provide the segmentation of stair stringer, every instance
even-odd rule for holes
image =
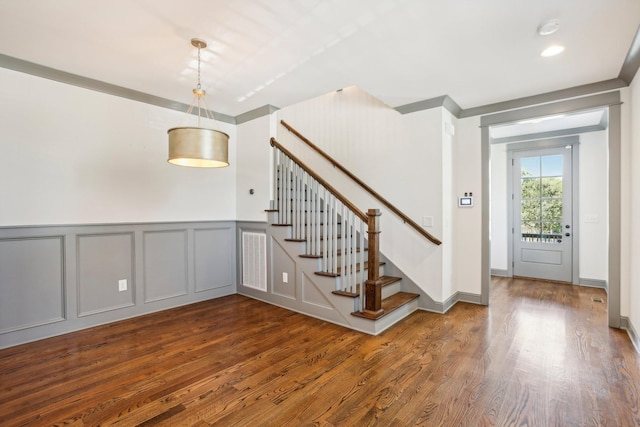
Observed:
[[[357,298],[336,295],[332,293],[336,288],[336,278],[314,274],[320,269],[320,259],[299,257],[305,252],[305,242],[287,241],[290,236],[290,227],[278,225],[267,225],[268,247],[267,246],[269,267],[268,290],[266,294],[256,294],[252,292],[250,296],[294,311],[372,335],[378,334],[418,309],[418,302],[415,300],[375,321],[351,315],[357,308]],[[293,281],[287,294],[280,293],[282,268],[277,262],[279,258],[291,261],[293,272],[287,272],[289,276],[289,281]],[[394,275],[405,278],[395,266],[393,266]],[[269,218],[270,224],[273,218],[276,214],[272,213]],[[402,290],[402,284],[397,290]],[[408,286],[412,289],[417,286]],[[380,266],[383,271],[385,266]]]

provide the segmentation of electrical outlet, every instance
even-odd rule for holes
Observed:
[[[282,275],[282,279],[283,283],[288,283],[288,274],[287,272],[283,272]]]
[[[127,284],[127,280],[125,279],[120,279],[118,282],[118,289],[120,292],[125,291],[126,291],[128,287]]]

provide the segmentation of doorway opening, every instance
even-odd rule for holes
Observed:
[[[513,266],[505,265],[498,267],[491,260],[496,258],[496,240],[507,239],[506,219],[501,223],[502,237],[496,226],[496,203],[501,197],[494,191],[492,178],[495,174],[495,166],[501,164],[494,162],[495,147],[502,146],[504,159],[502,169],[506,171],[507,155],[506,144],[579,134],[581,138],[580,154],[583,150],[583,136],[599,133],[604,141],[600,147],[606,151],[599,158],[605,165],[597,168],[598,184],[606,190],[598,205],[605,211],[597,211],[578,205],[577,211],[582,213],[579,220],[571,223],[571,238],[577,237],[580,243],[573,242],[573,247],[577,248],[582,258],[581,267],[592,266],[584,261],[584,251],[580,252],[588,243],[580,240],[581,235],[576,228],[586,229],[594,224],[605,230],[604,238],[596,245],[600,251],[600,260],[604,262],[604,273],[592,278],[579,273],[571,275],[571,282],[581,281],[584,285],[605,287],[608,293],[608,306],[609,326],[620,327],[621,320],[620,315],[620,210],[621,120],[620,93],[616,91],[540,105],[481,117],[482,145],[482,208],[483,225],[482,292],[481,301],[489,305],[491,275],[496,273],[513,274]],[[511,126],[545,122],[545,120],[530,118],[565,119],[591,112],[606,116],[605,122],[596,124],[597,128],[578,130],[572,127],[515,135],[498,135],[492,131],[499,129],[506,129]],[[580,179],[590,176],[588,166],[581,161],[580,168],[584,171]],[[595,180],[586,186],[582,185],[580,195],[588,194]],[[506,213],[507,198],[505,188],[502,209]],[[508,245],[503,245],[504,255],[508,259]]]

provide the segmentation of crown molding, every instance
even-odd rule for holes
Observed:
[[[186,113],[190,106],[186,104],[116,85],[59,70],[38,64],[2,54],[0,54],[0,67],[75,86],[144,103],[174,110]],[[235,117],[213,111],[211,111],[215,120],[236,125]],[[202,111],[201,116],[206,118],[206,113]]]
[[[396,107],[393,108],[401,114],[406,114],[440,107],[444,108],[457,118],[463,118],[484,115],[526,107],[613,90],[628,86],[640,67],[640,28],[639,28],[618,78],[603,81],[536,95],[465,109],[461,108],[449,95],[445,95]],[[187,113],[190,105],[112,84],[70,73],[2,54],[0,54],[0,67],[103,93]],[[235,125],[244,123],[275,112],[280,108],[269,104],[236,116],[232,116],[217,112],[211,111],[215,120]],[[205,111],[200,114],[205,117]]]
[[[637,31],[632,42],[629,50],[620,71],[618,78],[626,82],[627,85],[630,85],[638,71],[640,67],[640,25]]]

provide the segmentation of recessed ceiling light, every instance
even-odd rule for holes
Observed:
[[[542,23],[538,26],[537,31],[539,35],[544,36],[552,34],[556,32],[559,28],[559,20],[557,19],[552,19]]]
[[[543,51],[541,52],[541,56],[545,57],[549,57],[557,55],[564,51],[564,46],[558,45],[552,45],[547,48]]]

